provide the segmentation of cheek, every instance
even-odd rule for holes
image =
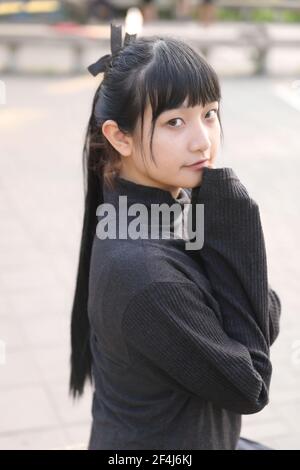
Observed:
[[[210,134],[211,148],[211,150],[215,152],[218,150],[220,143],[220,127],[219,122],[212,130]]]
[[[154,139],[153,140],[153,151],[159,153],[161,153],[167,150],[174,143],[174,139],[171,133],[162,131],[161,132],[157,132]]]
[[[157,153],[155,153],[156,159],[162,171],[172,173],[173,170],[177,171],[179,167],[183,165],[183,160],[186,153],[186,144],[178,137],[172,136],[172,138],[162,140],[157,146]]]
[[[170,160],[174,162],[182,157],[186,151],[187,141],[186,143],[187,138],[184,132],[181,132],[174,130],[169,131],[161,132],[160,135],[154,143],[153,147],[154,153],[160,156],[165,157],[166,161]]]
[[[153,149],[153,155],[159,166],[167,166],[175,157],[176,159],[175,152],[179,145],[178,139],[174,139],[174,135],[173,137],[172,134],[165,132],[158,132],[153,140],[152,151]]]

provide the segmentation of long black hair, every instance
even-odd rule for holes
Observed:
[[[113,176],[120,161],[119,155],[102,133],[102,124],[107,120],[114,120],[122,132],[133,135],[139,122],[141,126],[141,142],[143,134],[143,119],[146,106],[150,102],[153,117],[152,121],[150,147],[152,160],[152,143],[156,120],[163,111],[179,107],[187,99],[189,107],[216,101],[220,102],[221,96],[219,80],[215,71],[201,55],[185,42],[171,37],[153,36],[149,37],[140,37],[120,49],[112,58],[96,91],[86,132],[83,153],[84,192],[85,196],[83,224],[76,284],[71,317],[71,369],[69,391],[74,398],[83,394],[86,379],[93,383],[91,364],[92,360],[90,346],[90,329],[88,315],[88,296],[90,257],[97,222],[96,209],[103,201],[103,185],[113,185]],[[219,106],[218,115],[223,140],[223,135]]]

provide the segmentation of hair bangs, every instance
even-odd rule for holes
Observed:
[[[186,98],[188,107],[193,107],[200,104],[204,107],[208,102],[220,101],[221,97],[219,82],[215,72],[202,58],[185,44],[186,53],[184,56],[181,49],[177,43],[170,41],[167,43],[161,40],[156,48],[154,60],[146,70],[143,78],[144,86],[144,90],[152,109],[153,117],[154,122],[160,114],[166,110],[173,109],[181,106]]]

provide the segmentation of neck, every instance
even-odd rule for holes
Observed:
[[[180,187],[168,186],[153,180],[145,175],[139,176],[141,175],[138,176],[122,169],[118,174],[119,178],[121,178],[124,180],[135,183],[136,184],[154,188],[161,189],[170,193],[171,196],[175,199],[176,199],[180,196],[182,188]]]

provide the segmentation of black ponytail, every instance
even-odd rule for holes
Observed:
[[[91,354],[89,342],[90,334],[90,329],[87,310],[88,300],[88,293],[89,271],[90,261],[93,239],[96,228],[96,211],[97,207],[103,200],[101,175],[97,174],[91,164],[92,156],[89,151],[90,144],[93,133],[93,112],[88,125],[85,139],[83,155],[84,195],[84,208],[83,225],[81,237],[80,250],[75,291],[73,303],[71,321],[71,363],[70,392],[74,398],[82,395],[86,378],[92,383],[91,364]]]

